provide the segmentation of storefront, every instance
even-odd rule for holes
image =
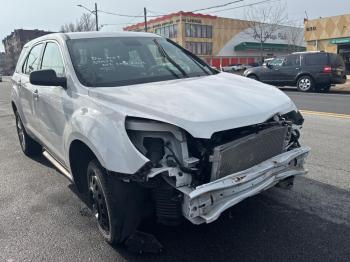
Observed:
[[[148,32],[155,33],[170,38],[192,52],[201,57],[213,66],[217,67],[226,66],[230,64],[252,64],[260,61],[261,49],[264,57],[273,57],[290,53],[294,51],[301,51],[306,49],[303,37],[303,29],[292,27],[282,27],[268,38],[262,45],[257,39],[251,31],[250,24],[248,21],[220,17],[209,15],[187,12],[178,12],[154,19],[150,20],[147,24]],[[145,31],[145,23],[140,23],[123,28],[127,31]],[[290,41],[292,36],[293,32],[293,41]]]
[[[310,20],[305,21],[305,39],[307,42],[307,51],[324,51],[329,52],[336,53],[340,54],[343,58],[345,63],[348,74],[350,74],[350,14],[337,16]]]

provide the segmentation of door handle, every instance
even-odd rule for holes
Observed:
[[[301,68],[297,67],[296,70],[299,70]]]
[[[38,100],[39,98],[39,94],[37,88],[34,92],[33,90],[33,96],[34,100]]]

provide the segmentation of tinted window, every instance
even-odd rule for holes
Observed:
[[[328,63],[327,58],[327,54],[325,53],[319,53],[317,54],[309,54],[305,55],[305,65],[311,66],[316,65],[320,65],[322,66],[327,64]]]
[[[46,69],[52,69],[56,72],[57,76],[64,76],[64,65],[60,50],[57,44],[50,42],[46,44],[46,45],[42,60],[42,64],[41,69],[45,70]]]
[[[282,65],[284,62],[285,58],[281,57],[282,58],[276,58],[269,62],[269,65],[274,66],[282,66]]]
[[[184,52],[184,50],[163,38],[120,38],[75,39],[77,40],[67,40],[69,50],[75,71],[79,79],[84,85],[93,87],[102,86],[117,86],[168,80],[189,77],[195,77],[214,74],[214,72],[207,65]]]
[[[28,56],[24,67],[24,72],[25,74],[29,74],[33,71],[36,71],[38,68],[40,57],[41,51],[43,44],[38,44],[32,48]]]
[[[340,55],[334,54],[329,54],[330,62],[333,67],[345,67],[345,64],[343,59]]]
[[[286,57],[284,64],[284,66],[300,66],[300,55],[290,55]]]

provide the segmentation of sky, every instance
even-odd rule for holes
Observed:
[[[38,29],[52,31],[58,31],[62,25],[76,20],[86,11],[76,5],[81,4],[91,9],[95,8],[93,3],[97,2],[99,10],[130,15],[142,15],[144,6],[148,9],[150,15],[157,15],[180,11],[189,11],[232,2],[232,0],[200,0],[202,1],[176,0],[169,1],[161,0],[129,0],[125,1],[119,0],[0,0],[0,41],[8,35],[15,29]],[[305,17],[305,10],[310,19],[344,14],[350,12],[350,0],[280,0],[286,7],[289,19],[302,22]],[[101,13],[99,13],[99,24],[114,24],[103,26],[102,31],[119,31],[128,24],[132,24],[138,22],[142,22],[143,18],[120,17]],[[244,18],[245,7],[231,10],[217,13],[214,15],[231,18]],[[262,0],[244,0],[221,9],[254,3]],[[211,11],[219,10],[218,8],[201,12],[211,14]],[[3,51],[3,46],[1,42],[0,47],[0,51]],[[278,4],[278,1],[274,0],[273,4]]]

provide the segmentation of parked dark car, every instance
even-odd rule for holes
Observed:
[[[298,52],[282,57],[278,57],[269,62],[265,65],[258,67],[248,69],[243,73],[247,77],[252,78],[262,82],[278,86],[296,86],[299,91],[305,92],[315,90],[329,91],[331,86],[337,84],[341,84],[346,82],[346,76],[345,63],[340,55],[326,52]]]

